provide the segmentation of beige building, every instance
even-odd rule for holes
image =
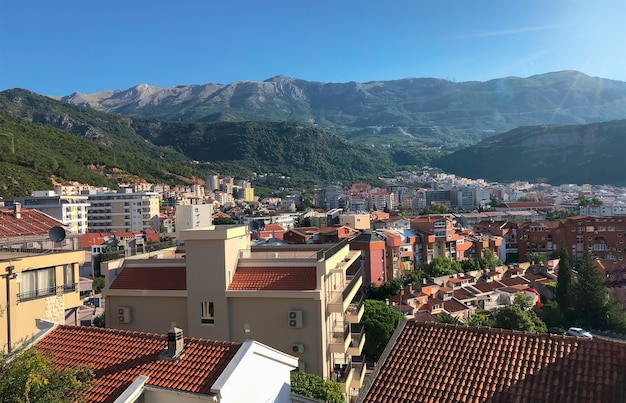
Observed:
[[[104,293],[107,307],[107,326],[129,330],[154,331],[173,321],[189,336],[238,342],[253,339],[299,358],[299,370],[340,381],[347,396],[356,396],[365,376],[364,365],[352,361],[352,357],[361,355],[365,339],[359,322],[363,313],[361,289],[363,278],[359,251],[350,251],[347,241],[336,244],[251,247],[249,230],[246,226],[218,226],[184,231],[180,235],[185,244],[186,262],[145,260],[128,263]]]
[[[344,225],[356,230],[366,230],[370,229],[370,214],[350,213],[347,214],[343,214],[339,215],[339,224]]]
[[[159,231],[160,224],[159,217],[159,195],[155,192],[134,192],[129,188],[120,188],[117,192],[105,193],[88,193],[88,200],[91,205],[88,211],[88,230],[91,232],[130,232],[141,231],[150,228]]]
[[[84,261],[84,251],[63,251],[25,255],[17,253],[10,257],[4,255],[0,262],[0,305],[4,311],[0,321],[0,350],[6,350],[8,345],[12,348],[30,338],[43,329],[50,326],[50,322],[65,324],[66,320],[66,312],[71,309],[82,305],[79,286],[79,264]]]

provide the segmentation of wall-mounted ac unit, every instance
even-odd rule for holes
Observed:
[[[304,353],[304,345],[300,343],[294,343],[296,344],[292,344],[292,352],[295,353]]]
[[[117,310],[117,314],[118,322],[121,323],[130,323],[132,322],[131,309],[130,307],[118,307]]]
[[[302,328],[303,326],[303,315],[301,310],[292,310],[288,311],[288,326],[291,328]]]

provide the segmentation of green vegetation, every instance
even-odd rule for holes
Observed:
[[[522,127],[489,138],[476,145],[445,156],[436,161],[434,165],[448,172],[471,178],[482,178],[493,181],[534,180],[545,175],[546,182],[554,184],[575,183],[608,184],[618,186],[626,186],[626,178],[621,170],[609,168],[623,166],[623,152],[626,148],[626,120],[617,120],[610,122],[571,126],[542,126]]]
[[[342,391],[340,384],[335,381],[329,379],[325,380],[318,376],[319,375],[304,373],[292,373],[290,382],[291,386],[291,392],[298,395],[320,400],[329,403],[345,403],[345,396]]]
[[[571,264],[566,252],[562,248],[558,280],[556,288],[556,299],[545,303],[541,313],[543,320],[550,326],[560,326],[566,328],[573,325],[588,329],[613,331],[619,333],[626,334],[626,313],[623,307],[612,298],[605,285],[605,281],[603,277],[594,265],[592,256],[587,250],[578,265],[576,275],[577,281],[569,280],[567,273]]]
[[[361,322],[364,326],[366,339],[364,349],[365,354],[372,357],[376,360],[380,357],[388,342],[395,330],[400,320],[405,320],[405,317],[395,309],[381,301],[367,299],[365,302],[365,311]]]
[[[502,307],[490,312],[490,316],[493,320],[492,325],[494,327],[506,329],[545,333],[547,330],[547,326],[541,319],[533,307],[533,299],[520,292],[515,295],[515,296],[512,304]]]
[[[45,355],[34,348],[18,349],[9,355],[0,352],[0,401],[21,403],[34,402],[70,402],[85,401],[84,394],[94,383],[94,374],[90,368],[82,366],[81,367],[60,369],[56,367],[51,357]]]

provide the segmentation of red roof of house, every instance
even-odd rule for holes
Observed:
[[[317,286],[315,267],[238,267],[227,290],[315,290]]]
[[[60,367],[83,365],[90,365],[95,375],[97,383],[86,392],[86,400],[90,402],[114,402],[139,375],[148,375],[147,385],[206,395],[212,394],[210,389],[241,346],[237,343],[191,338],[184,338],[184,351],[175,359],[161,359],[161,355],[167,347],[167,335],[146,333],[94,327],[59,326],[36,343],[35,348],[43,352],[51,353],[56,364]]]
[[[270,223],[270,224],[265,225],[264,230],[267,231],[283,231],[284,233],[285,229],[283,227],[278,224],[274,223]]]
[[[186,267],[125,267],[118,275],[110,286],[110,289],[157,290],[186,290]]]
[[[35,209],[23,208],[20,209],[20,218],[17,218],[14,208],[0,208],[0,237],[4,237],[8,238],[13,237],[35,235],[48,235],[51,228],[63,225],[61,222]]]
[[[370,379],[361,390],[359,402],[397,402],[406,401],[439,402],[626,402],[626,344],[596,339],[590,340],[581,338],[496,329],[401,321],[396,336],[389,344]]]

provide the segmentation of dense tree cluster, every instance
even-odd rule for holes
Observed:
[[[319,375],[304,373],[292,373],[290,382],[291,384],[291,392],[295,394],[328,403],[345,403],[345,396],[342,391],[340,384],[333,380],[329,379],[324,380]]]

